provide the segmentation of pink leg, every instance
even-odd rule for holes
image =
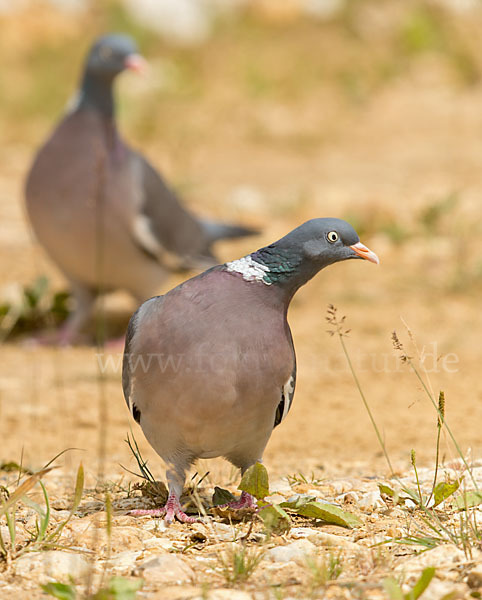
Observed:
[[[160,509],[142,509],[130,511],[130,514],[134,516],[140,516],[149,515],[153,517],[165,517],[166,523],[172,523],[176,517],[181,523],[192,523],[199,522],[199,519],[189,516],[183,512],[178,498],[175,493],[170,493],[165,506]]]
[[[226,504],[220,505],[220,508],[228,508],[236,510],[239,509],[257,509],[257,504],[253,496],[248,493],[243,491],[239,500],[232,501]]]

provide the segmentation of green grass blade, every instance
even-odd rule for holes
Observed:
[[[405,594],[405,600],[417,600],[423,593],[427,588],[435,575],[436,570],[432,567],[428,567],[423,570],[421,575],[415,584],[412,590],[407,594]]]

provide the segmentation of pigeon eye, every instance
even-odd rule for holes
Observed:
[[[337,232],[336,231],[332,231],[327,234],[327,238],[330,243],[332,243],[336,242],[339,238],[339,236]]]

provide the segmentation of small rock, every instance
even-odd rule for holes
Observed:
[[[54,550],[35,553],[31,553],[23,555],[14,563],[15,571],[17,575],[30,578],[35,577],[39,582],[43,583],[51,579],[62,581],[68,580],[70,576],[76,580],[84,577],[89,573],[91,566],[84,557],[80,554]]]
[[[358,507],[363,510],[372,511],[378,508],[386,507],[382,499],[379,491],[377,489],[376,491],[372,491],[365,494],[358,500]]]
[[[341,536],[320,531],[316,531],[312,530],[312,532],[307,539],[312,543],[317,546],[342,548],[354,553],[361,553],[365,551],[363,547]]]
[[[136,562],[137,558],[143,554],[139,551],[126,551],[118,554],[112,557],[109,562],[110,567],[118,574],[126,574],[130,572],[136,566]]]
[[[267,558],[274,562],[304,562],[307,555],[311,555],[315,550],[315,545],[306,539],[300,539],[285,546],[278,546],[270,549],[267,553]]]
[[[478,567],[477,569],[473,570],[468,574],[467,581],[467,585],[472,589],[477,589],[482,588],[482,567]]]
[[[340,481],[334,481],[330,484],[336,494],[339,495],[352,490],[353,486],[352,482],[343,480],[338,480]]]
[[[341,503],[347,504],[348,503],[352,503],[354,504],[359,502],[360,500],[360,496],[356,492],[352,491],[340,495],[335,498],[335,501]]]
[[[411,558],[397,565],[394,570],[409,572],[420,571],[427,567],[435,567],[439,570],[455,567],[457,564],[465,561],[465,556],[463,551],[459,549],[454,545],[449,544],[447,545],[442,545]]]
[[[171,551],[173,547],[173,543],[171,539],[165,538],[152,537],[144,541],[144,548],[148,550],[154,549],[158,550],[162,550]]]
[[[187,562],[178,556],[171,554],[163,554],[152,557],[136,566],[134,574],[143,578],[148,584],[185,583],[191,581],[194,577],[194,571]]]
[[[70,511],[66,510],[52,510],[51,513],[51,517],[52,517],[54,521],[59,522],[66,521],[70,516]]]
[[[234,541],[236,538],[236,530],[230,525],[223,523],[218,523],[213,521],[209,526],[205,526],[201,525],[198,530],[199,531],[207,535],[208,538],[213,538],[217,541]]]

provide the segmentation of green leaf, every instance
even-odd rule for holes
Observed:
[[[264,498],[269,495],[269,482],[268,473],[265,466],[258,462],[249,468],[244,474],[238,489],[246,492],[257,498],[259,500]]]
[[[42,590],[47,594],[56,598],[60,600],[75,600],[76,596],[75,588],[71,585],[64,584],[56,582],[50,582],[41,586]]]
[[[220,487],[216,486],[214,490],[212,501],[213,506],[217,506],[229,503],[230,502],[235,501],[235,496],[231,492]]]
[[[272,504],[267,504],[261,508],[258,514],[261,519],[262,519],[266,529],[270,532],[280,535],[288,531],[291,527],[291,520],[288,514],[282,509],[280,505]]]
[[[280,503],[280,507],[290,509],[295,511],[304,506],[310,502],[316,501],[316,496],[310,496],[306,494],[297,494],[294,499],[291,499],[287,501]]]
[[[423,593],[427,588],[432,580],[436,572],[435,568],[431,567],[426,567],[422,572],[419,578],[415,584],[412,590],[404,595],[404,600],[417,600]]]
[[[449,497],[456,491],[457,491],[460,485],[458,481],[456,481],[453,483],[441,482],[435,486],[434,491],[434,507],[438,506],[441,503]]]
[[[462,509],[470,508],[482,504],[482,492],[476,491],[468,491],[470,492],[465,492],[461,495],[456,498],[455,501],[457,508]]]
[[[94,595],[92,600],[135,600],[138,591],[143,585],[143,580],[131,580],[121,577],[113,577],[106,588],[100,590]]]
[[[388,595],[391,600],[404,600],[404,596],[400,587],[397,581],[393,577],[388,577],[383,580],[383,586]]]
[[[362,523],[356,515],[345,511],[333,505],[316,502],[309,502],[309,503],[299,508],[296,513],[303,516],[320,519],[326,522],[350,528],[354,528],[362,525]]]
[[[395,497],[395,491],[391,488],[385,484],[378,483],[378,486],[380,493],[386,495],[390,497]]]
[[[80,463],[77,473],[76,482],[72,507],[67,518],[56,527],[52,533],[50,533],[47,539],[49,541],[55,541],[60,535],[63,529],[71,519],[80,504],[82,498],[84,483],[84,472],[82,463]]]

